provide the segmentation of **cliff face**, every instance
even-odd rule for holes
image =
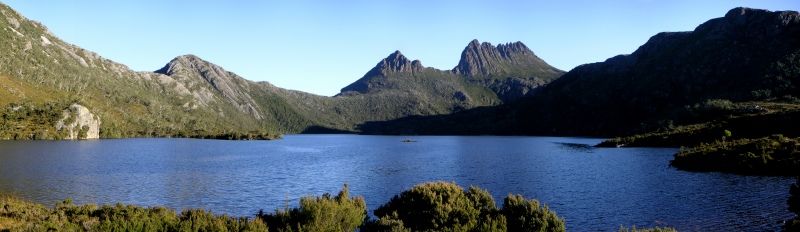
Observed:
[[[64,139],[99,139],[100,120],[84,106],[77,104],[72,104],[68,109],[63,112],[63,118],[59,120],[55,127],[57,131],[66,131]]]
[[[467,76],[484,76],[523,75],[525,70],[542,72],[555,74],[561,71],[548,65],[538,57],[526,46],[520,42],[501,44],[494,46],[487,42],[479,43],[479,41],[473,39],[462,52],[459,64],[451,71],[457,74],[461,74]]]

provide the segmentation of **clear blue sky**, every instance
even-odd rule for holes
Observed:
[[[137,71],[151,71],[159,69],[176,56],[194,54],[250,80],[267,81],[279,87],[330,96],[362,76],[390,53],[399,50],[410,59],[420,59],[424,66],[450,70],[458,63],[462,50],[473,39],[494,44],[521,41],[549,64],[567,71],[580,64],[598,62],[619,54],[631,53],[656,33],[664,31],[689,31],[707,20],[723,16],[730,9],[741,6],[773,10],[800,10],[800,0],[676,0],[512,1],[233,1],[141,0],[133,1],[41,0],[7,0],[2,1],[30,19],[40,21],[61,39],[126,65]]]

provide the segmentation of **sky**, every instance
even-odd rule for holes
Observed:
[[[41,22],[63,40],[125,65],[136,71],[155,71],[179,55],[194,54],[252,81],[267,81],[279,87],[328,96],[334,96],[344,87],[360,78],[385,57],[398,50],[411,60],[420,60],[424,66],[447,70],[456,66],[465,47],[473,39],[494,44],[520,41],[552,66],[567,71],[581,64],[599,62],[619,54],[630,54],[656,33],[667,31],[690,31],[707,20],[724,16],[729,9],[742,6],[761,9],[800,11],[800,0],[639,0],[483,1],[412,0],[400,1],[305,1],[260,1],[148,0],[126,1],[76,0],[1,0],[27,18]]]

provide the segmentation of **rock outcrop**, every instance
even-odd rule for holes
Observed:
[[[63,139],[99,139],[99,128],[101,123],[99,119],[84,106],[77,104],[72,104],[68,109],[63,112],[63,118],[59,120],[55,126],[59,132],[64,131],[66,136]]]

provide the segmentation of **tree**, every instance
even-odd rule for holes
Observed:
[[[723,145],[723,149],[726,145],[725,143],[726,139],[727,138],[728,138],[732,136],[731,132],[728,130],[724,130],[723,132],[722,139]]]

